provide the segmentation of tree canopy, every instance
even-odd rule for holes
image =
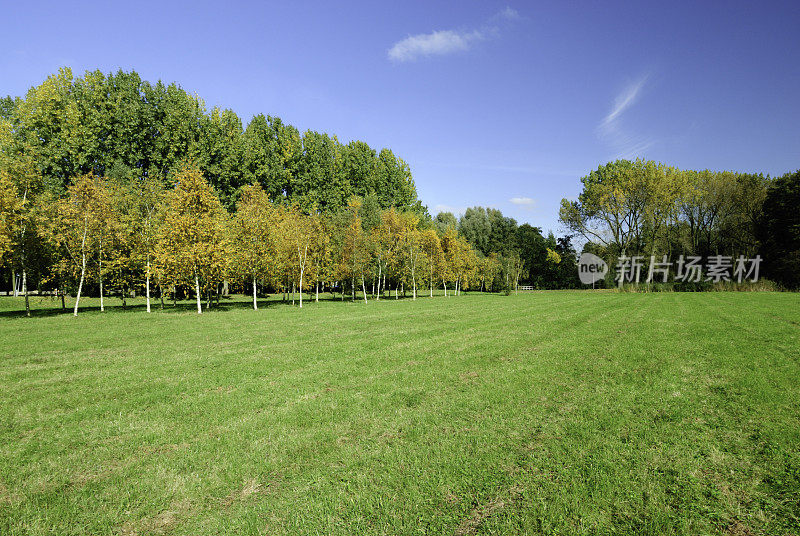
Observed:
[[[144,81],[135,71],[105,74],[99,71],[86,72],[82,77],[74,75],[70,68],[62,68],[39,85],[31,88],[23,98],[6,97],[0,101],[0,119],[7,134],[30,155],[35,155],[33,168],[54,191],[64,192],[73,177],[90,173],[97,176],[168,177],[177,172],[186,160],[194,162],[217,193],[225,207],[232,210],[239,187],[258,182],[271,199],[295,203],[304,209],[333,210],[343,207],[351,196],[376,195],[381,207],[402,207],[424,213],[408,164],[385,148],[377,151],[361,140],[342,144],[336,137],[310,130],[302,134],[294,127],[273,116],[258,114],[246,125],[231,109],[207,108],[201,97],[189,93],[178,85]]]

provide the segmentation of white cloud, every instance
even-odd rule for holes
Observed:
[[[512,8],[507,7],[489,19],[489,24],[485,24],[479,29],[469,31],[447,30],[441,30],[413,35],[397,42],[388,50],[388,58],[393,61],[400,62],[414,61],[420,58],[446,55],[469,50],[474,44],[485,39],[499,36],[499,29],[496,24],[503,21],[510,22],[521,18],[518,12]]]
[[[388,53],[390,59],[401,62],[412,61],[422,57],[437,55],[444,55],[456,52],[468,50],[473,43],[483,38],[483,33],[476,31],[467,33],[448,30],[443,30],[430,33],[411,36],[394,44]]]
[[[535,205],[535,199],[528,197],[512,197],[509,201],[510,203],[519,207],[526,211],[530,211],[534,209]]]
[[[654,144],[653,140],[643,136],[630,133],[622,124],[623,115],[638,101],[648,77],[645,75],[627,86],[615,99],[612,109],[603,119],[598,127],[598,136],[604,141],[615,148],[618,152],[615,158],[631,158],[639,156]]]

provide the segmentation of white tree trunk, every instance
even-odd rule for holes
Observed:
[[[253,277],[253,306],[254,310],[258,310],[257,299],[257,288],[256,277]]]
[[[369,302],[368,301],[365,284],[363,273],[361,277],[362,281],[362,289],[364,294],[364,298],[365,304]]]
[[[74,316],[77,317],[79,303],[82,286],[84,280],[86,264],[86,259],[85,246],[88,229],[88,222],[85,216],[84,227],[84,233],[82,239],[81,249],[82,263],[81,274],[79,282],[79,286],[77,291],[76,300],[74,308]]]
[[[100,298],[100,309],[102,313],[104,310],[103,281],[102,266],[102,239],[100,239],[100,245],[99,243],[100,248],[99,259],[99,276]]]
[[[380,260],[378,263],[379,267],[378,282],[378,291],[375,295],[376,302],[377,301],[379,301],[381,292],[381,287],[382,267]]]
[[[198,314],[202,314],[202,309],[200,291],[199,282],[199,278],[196,269],[195,270],[195,288],[196,294],[197,310]]]
[[[77,318],[80,297],[81,295],[82,286],[84,279],[86,263],[85,253],[82,253],[82,266],[80,279],[78,288],[76,296],[76,300],[74,308],[74,317],[75,315]]]
[[[22,288],[25,299],[26,312],[26,316],[30,317],[31,315],[30,311],[29,298],[27,284],[26,270],[23,266],[22,277]]]
[[[415,267],[415,262],[414,258],[413,249],[411,251],[411,270],[413,290],[412,299],[416,301],[416,290]]]
[[[448,297],[446,283],[445,279],[443,277],[443,285],[445,297]]]
[[[299,257],[300,265],[300,288],[297,289],[300,291],[300,307],[302,310],[303,304],[303,275],[306,270],[306,260],[308,257],[308,247],[307,244],[303,251],[303,255],[300,255],[300,247],[297,248],[297,256]]]
[[[315,293],[315,302],[318,303],[319,297],[319,281],[316,282]]]
[[[149,256],[148,254],[147,263],[146,288],[146,303],[147,313],[151,313],[150,290],[150,263]]]
[[[301,269],[299,281],[299,307],[302,308],[303,304],[303,292],[302,288],[303,282],[303,270]]]

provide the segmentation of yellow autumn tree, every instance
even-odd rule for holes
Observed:
[[[90,174],[76,177],[67,189],[67,196],[57,201],[53,215],[48,220],[49,225],[41,231],[53,249],[61,253],[61,259],[54,268],[58,274],[76,277],[78,282],[73,314],[77,316],[83,287],[87,274],[88,261],[93,252],[98,251],[108,209],[108,193],[104,180]]]
[[[226,231],[227,214],[214,191],[195,165],[184,165],[176,175],[174,188],[166,194],[166,209],[155,249],[155,259],[162,276],[162,280],[171,284],[188,284],[194,286],[198,314],[202,313],[201,295],[203,291],[209,292],[208,306],[211,302],[211,293],[224,279],[230,246]]]
[[[303,307],[303,289],[309,285],[308,273],[312,273],[317,269],[312,264],[318,244],[318,239],[322,232],[322,227],[318,218],[312,215],[303,214],[297,205],[291,205],[286,212],[279,231],[283,239],[281,243],[284,249],[283,257],[287,259],[291,280],[298,283],[297,287],[299,291],[299,307]]]
[[[4,263],[12,250],[13,241],[19,219],[18,214],[20,210],[21,204],[20,200],[15,195],[15,188],[13,183],[5,170],[0,170],[0,264]]]
[[[343,277],[351,280],[352,298],[355,302],[357,278],[360,278],[365,304],[367,300],[367,296],[364,275],[368,269],[371,260],[368,239],[363,230],[361,218],[359,212],[361,201],[355,197],[348,202],[347,213],[348,217],[346,226],[343,230],[343,241],[338,273]]]
[[[32,145],[22,136],[16,135],[13,123],[0,117],[0,263],[11,266],[15,272],[18,268],[22,274],[22,290],[25,297],[26,314],[30,317],[30,306],[27,287],[27,273],[30,256],[34,256],[38,245],[40,233],[37,229],[41,221],[37,220],[43,211],[37,209],[38,203],[35,199],[41,194],[42,180],[36,164],[36,153]]]
[[[448,227],[442,235],[440,239],[441,251],[441,262],[439,268],[439,275],[442,281],[445,297],[448,297],[447,288],[447,281],[453,281],[458,271],[458,250],[459,246],[457,233],[454,227]]]
[[[243,282],[252,283],[253,303],[254,310],[258,309],[257,293],[259,281],[267,280],[276,276],[277,266],[277,257],[273,206],[266,193],[257,182],[242,188],[236,214],[230,227],[233,249],[231,268],[234,275]]]
[[[430,292],[430,297],[433,297],[433,288],[441,268],[443,262],[441,241],[438,234],[434,228],[429,228],[420,231],[420,242],[424,255],[423,260],[426,268],[424,271],[427,276],[427,281]]]
[[[416,300],[417,294],[417,267],[419,263],[419,257],[422,252],[421,243],[421,239],[418,227],[419,223],[419,218],[415,215],[411,213],[404,213],[400,215],[400,244],[403,252],[404,266],[404,275],[412,283],[413,300]]]

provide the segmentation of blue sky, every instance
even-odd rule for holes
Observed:
[[[361,139],[378,148],[387,146],[410,163],[420,196],[432,213],[480,205],[496,207],[518,220],[558,231],[557,210],[560,199],[578,195],[581,175],[614,158],[641,156],[681,167],[759,171],[774,175],[800,168],[800,3],[670,2],[554,2],[550,3],[486,2],[301,3],[297,2],[139,2],[17,3],[3,7],[5,23],[0,38],[0,94],[20,95],[65,64],[79,74],[88,69],[135,69],[147,80],[175,81],[204,98],[207,104],[234,109],[246,122],[258,112],[276,115],[300,128],[336,133],[340,140]]]

